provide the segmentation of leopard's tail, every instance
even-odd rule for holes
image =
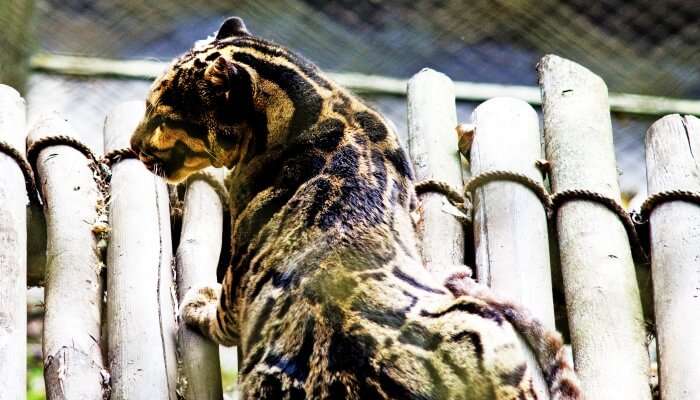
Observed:
[[[524,308],[513,303],[499,298],[487,287],[474,282],[471,278],[462,274],[456,274],[447,279],[446,286],[455,296],[465,295],[473,297],[485,302],[493,309],[499,312],[525,340],[534,352],[548,386],[551,400],[580,400],[584,398],[578,379],[566,356],[562,338],[559,333],[547,328]]]
[[[583,400],[583,394],[577,377],[566,355],[561,335],[555,331],[548,329],[523,308],[506,302],[499,302],[495,304],[489,302],[491,306],[498,309],[521,335],[532,349],[540,366],[550,392],[551,400]]]

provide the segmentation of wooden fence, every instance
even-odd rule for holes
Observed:
[[[437,192],[421,194],[422,256],[429,270],[439,273],[447,265],[470,263],[477,278],[498,293],[524,304],[548,327],[569,331],[574,361],[588,399],[651,399],[650,368],[643,302],[654,305],[645,315],[656,323],[660,392],[662,399],[700,399],[700,340],[700,245],[699,170],[694,154],[700,154],[700,121],[692,116],[669,115],[654,123],[646,133],[648,192],[657,195],[636,220],[648,219],[654,299],[637,278],[649,264],[634,258],[623,217],[609,204],[585,196],[552,203],[552,194],[583,191],[620,203],[606,84],[597,75],[570,61],[547,55],[538,65],[544,122],[542,130],[536,111],[522,99],[495,98],[480,104],[457,137],[454,87],[449,77],[429,69],[417,73],[408,84],[409,150],[419,180],[438,179],[456,187],[469,187],[471,232],[456,217],[462,212]],[[220,399],[222,395],[217,347],[194,333],[177,327],[177,301],[190,287],[215,280],[222,247],[226,246],[224,205],[226,201],[222,171],[209,170],[190,177],[183,196],[146,170],[137,159],[119,157],[143,111],[142,102],[123,103],[105,119],[104,149],[89,148],[58,115],[48,115],[25,131],[25,106],[17,91],[0,85],[0,377],[0,400],[26,398],[26,285],[45,287],[43,352],[48,399]],[[542,398],[548,398],[540,375],[536,385]]]

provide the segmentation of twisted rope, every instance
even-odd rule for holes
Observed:
[[[103,198],[107,196],[107,176],[101,166],[102,164],[89,147],[75,138],[67,135],[56,135],[43,137],[31,144],[27,151],[27,158],[33,172],[36,176],[37,167],[36,164],[41,151],[52,146],[68,146],[76,150],[85,156],[88,161],[88,166],[93,172],[93,177]],[[41,192],[37,186],[37,194]]]
[[[62,145],[71,147],[83,154],[87,158],[96,164],[98,163],[98,159],[95,157],[90,148],[78,140],[70,136],[64,135],[56,135],[54,136],[47,136],[40,139],[33,143],[27,150],[27,159],[33,170],[36,171],[36,163],[40,152],[47,147]]]
[[[128,159],[135,159],[139,156],[130,148],[122,148],[111,151],[107,153],[101,158],[101,162],[109,168],[112,168],[113,165],[123,160]]]
[[[651,214],[656,207],[662,204],[673,201],[682,201],[700,205],[700,193],[686,190],[668,190],[649,195],[640,208],[640,210],[637,214],[636,222],[642,224],[647,223]]]
[[[581,189],[571,189],[555,193],[551,196],[553,208],[552,209],[552,214],[565,203],[575,200],[581,200],[593,202],[602,205],[615,214],[623,225],[628,237],[635,260],[639,263],[648,263],[649,259],[646,247],[642,241],[636,225],[632,217],[616,200],[598,192]]]
[[[432,179],[427,179],[416,183],[414,186],[414,190],[417,196],[418,196],[428,193],[436,193],[444,195],[452,205],[460,211],[464,216],[453,215],[464,224],[470,225],[472,222],[472,214],[471,201],[460,193],[459,191],[446,182]]]
[[[552,202],[549,194],[547,190],[543,185],[526,175],[521,173],[505,170],[494,170],[483,172],[471,178],[467,183],[464,190],[466,196],[470,197],[475,190],[488,183],[496,181],[508,181],[522,184],[533,192],[541,202],[546,210],[552,209]]]
[[[598,192],[582,189],[572,189],[550,194],[544,185],[524,174],[506,170],[494,170],[481,173],[473,177],[466,183],[463,196],[458,196],[453,188],[444,182],[433,180],[420,182],[416,186],[416,193],[421,194],[428,191],[444,194],[452,202],[467,205],[463,209],[471,211],[471,197],[473,192],[490,182],[501,181],[515,182],[524,186],[537,196],[546,212],[547,218],[550,222],[554,220],[557,211],[564,203],[580,200],[601,204],[616,215],[623,225],[629,240],[635,260],[639,263],[648,263],[649,259],[645,244],[640,237],[635,220],[616,200]],[[642,215],[647,215],[653,207],[663,202],[679,199],[688,200],[700,205],[700,194],[684,191],[670,191],[649,198],[642,208]],[[471,222],[472,215],[468,214]]]
[[[27,195],[30,202],[35,202],[36,204],[40,204],[37,189],[35,183],[33,171],[31,166],[20,152],[12,146],[5,142],[0,141],[0,152],[6,155],[10,158],[14,160],[22,173],[24,178]]]

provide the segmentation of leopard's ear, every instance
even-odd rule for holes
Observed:
[[[232,37],[243,36],[249,36],[250,34],[241,18],[236,16],[227,18],[220,28],[216,36],[216,40]]]
[[[216,60],[207,66],[204,73],[204,79],[209,82],[212,87],[227,90],[238,73],[236,66],[221,55]]]

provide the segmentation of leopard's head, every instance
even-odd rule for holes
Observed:
[[[234,64],[226,53],[225,40],[250,35],[241,18],[231,17],[223,23],[214,40],[198,45],[171,64],[167,71],[154,82],[147,97],[145,114],[131,138],[131,148],[151,171],[163,177],[170,183],[180,182],[193,173],[211,165],[218,167],[224,166],[232,167],[244,154],[253,137],[255,106],[254,96],[256,88],[250,71]]]

